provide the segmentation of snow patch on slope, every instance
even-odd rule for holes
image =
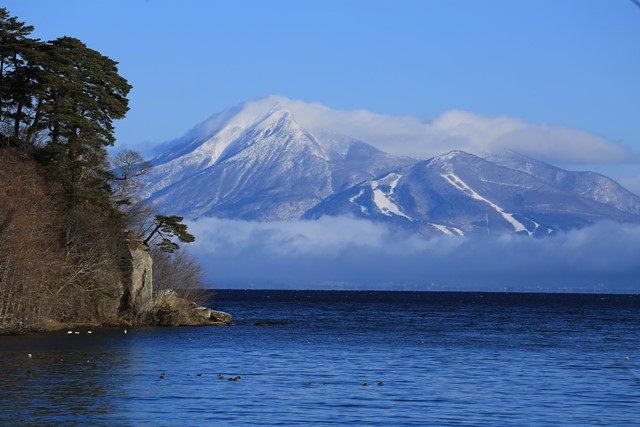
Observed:
[[[357,203],[356,204],[356,200],[364,194],[364,190],[365,189],[361,188],[358,194],[349,198],[350,203],[358,205],[360,209],[363,214],[366,214],[366,210],[367,211],[365,207]]]
[[[440,175],[444,178],[453,186],[476,200],[482,201],[486,203],[496,211],[507,221],[511,224],[516,232],[524,231],[530,236],[533,234],[521,223],[514,218],[513,214],[507,212],[498,205],[483,197],[471,188],[454,173],[450,172],[450,173]]]
[[[374,199],[374,203],[383,214],[389,216],[394,215],[403,217],[409,220],[412,220],[412,218],[403,213],[397,205],[393,202],[391,198],[398,183],[401,177],[402,176],[396,173],[392,173],[379,180],[374,180],[370,182],[371,188],[373,192]],[[382,185],[389,185],[389,190],[387,194],[379,187]]]
[[[450,227],[440,224],[430,223],[430,225],[437,229],[440,232],[445,235],[452,236],[456,235],[459,236],[464,236],[464,232],[461,230],[455,227],[450,226]]]

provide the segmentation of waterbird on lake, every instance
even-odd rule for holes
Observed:
[[[240,377],[242,376],[238,375],[233,377],[228,378],[228,381],[238,381],[242,378]]]
[[[225,378],[223,374],[218,374],[218,379],[220,380],[224,380]]]
[[[204,374],[201,373],[198,373],[197,376],[200,377]]]
[[[30,353],[27,354],[28,358],[32,358],[32,354]]]
[[[380,381],[377,382],[378,387],[379,386],[383,386],[384,384],[384,382],[380,380]]]
[[[128,332],[126,328],[124,330],[124,334],[127,334]]]
[[[92,334],[92,331],[90,330],[86,332],[88,333],[86,334]]]
[[[73,331],[70,330],[66,333],[69,334],[73,334]]]
[[[79,331],[75,331],[74,334],[80,334],[80,332]]]
[[[368,383],[367,382],[363,382],[361,385],[364,387],[367,387],[368,385]]]
[[[164,372],[160,374],[159,379],[163,379],[165,378],[165,374]]]
[[[625,356],[625,360],[628,361],[629,359],[629,357],[627,356]]]

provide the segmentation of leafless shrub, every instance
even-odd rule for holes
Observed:
[[[158,295],[164,291],[169,290],[175,291],[180,297],[201,305],[205,303],[208,298],[208,293],[204,287],[203,277],[201,268],[196,259],[182,248],[174,253],[164,252],[158,248],[152,248],[153,266],[153,276],[154,294]]]
[[[35,163],[20,156],[15,150],[5,149],[0,152],[0,249],[0,331],[18,331],[36,328],[49,321],[88,323],[103,322],[116,312],[119,296],[120,277],[115,260],[115,245],[119,237],[116,226],[105,220],[102,213],[79,210],[73,212],[63,211],[59,206],[59,190],[41,176],[41,171]]]
[[[58,246],[56,222],[59,218],[58,212],[50,202],[43,180],[39,177],[34,164],[21,158],[15,150],[4,150],[0,155],[0,232],[0,329],[17,331],[30,328],[42,318],[50,315],[59,295],[55,292],[65,275],[65,260],[57,250]]]
[[[64,321],[72,320],[91,323],[113,320],[120,302],[121,286],[120,270],[117,261],[117,245],[121,237],[118,227],[104,220],[99,214],[84,210],[68,212],[65,219],[63,248],[67,265],[67,274],[62,288],[58,290],[65,297],[63,302],[57,306],[57,317]]]

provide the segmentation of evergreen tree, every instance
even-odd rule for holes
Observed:
[[[0,7],[0,134],[4,145],[17,145],[21,135],[22,123],[28,121],[31,117],[30,110],[34,107],[32,95],[37,91],[39,72],[37,65],[37,59],[39,51],[39,41],[28,37],[34,28],[11,16],[6,9]]]
[[[131,87],[125,79],[119,75],[116,62],[94,50],[89,48],[79,40],[69,37],[62,37],[46,44],[45,49],[44,71],[48,79],[44,102],[45,108],[40,126],[47,129],[50,137],[45,151],[49,159],[62,173],[68,191],[74,201],[104,199],[109,195],[110,189],[108,181],[111,177],[108,167],[106,148],[115,142],[113,121],[124,117],[128,109],[128,101],[126,97]]]
[[[190,243],[195,241],[195,237],[191,234],[187,232],[187,225],[182,222],[184,217],[176,216],[170,216],[156,215],[155,220],[155,227],[151,233],[146,238],[143,243],[147,246],[157,233],[160,238],[158,245],[163,252],[174,252],[179,249],[179,245],[172,241],[171,238],[176,237],[180,242]]]
[[[20,145],[32,148],[41,148],[39,158],[56,171],[68,194],[70,205],[78,205],[85,201],[106,202],[111,190],[106,148],[115,142],[113,121],[124,117],[128,109],[127,95],[131,88],[127,81],[118,73],[117,62],[88,47],[79,40],[71,37],[62,37],[46,43],[29,37],[34,28],[11,16],[6,9],[0,9],[0,132],[2,145]]]

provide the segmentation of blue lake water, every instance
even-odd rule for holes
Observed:
[[[210,305],[235,315],[234,326],[225,327],[134,329],[125,334],[119,329],[94,330],[92,334],[68,335],[64,332],[0,338],[0,424],[30,424],[269,425],[377,424],[382,425],[640,425],[640,296],[531,294],[296,291],[219,291]],[[237,375],[242,377],[237,382],[225,379]]]

